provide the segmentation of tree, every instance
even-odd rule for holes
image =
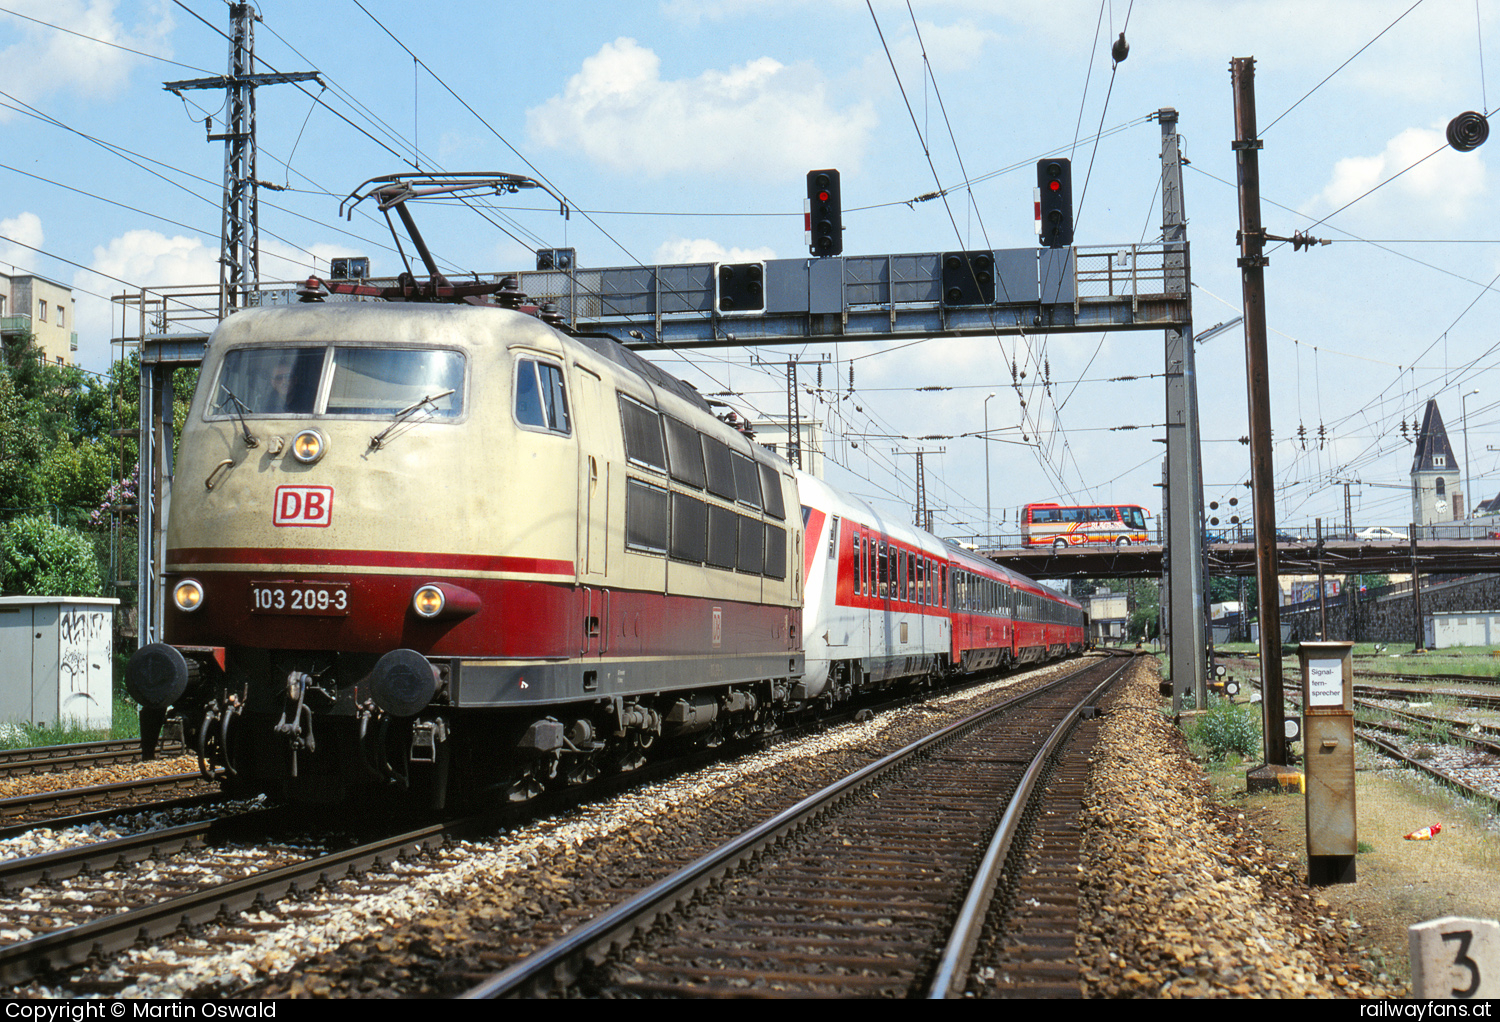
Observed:
[[[77,530],[57,525],[43,516],[30,515],[17,518],[0,527],[0,577],[5,594],[12,595],[60,596],[101,596],[104,591],[104,582],[93,544],[88,536]]]
[[[1133,607],[1130,614],[1128,629],[1129,638],[1138,641],[1147,640],[1160,634],[1160,582],[1155,579],[1132,579],[1127,584],[1127,590],[1130,594]]]
[[[20,398],[9,375],[0,372],[0,514],[12,514],[22,511],[37,511],[42,509],[42,493],[37,481],[35,469],[46,448],[45,437],[35,422],[25,414],[24,402]]]

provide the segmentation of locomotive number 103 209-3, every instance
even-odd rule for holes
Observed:
[[[251,582],[251,613],[327,615],[347,615],[350,611],[350,599],[346,583]]]

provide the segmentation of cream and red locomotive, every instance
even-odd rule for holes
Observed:
[[[569,337],[522,312],[490,306],[360,302],[245,311],[227,319],[213,335],[182,437],[165,555],[166,639],[139,650],[126,673],[133,694],[148,707],[176,706],[208,760],[233,787],[277,788],[298,799],[339,798],[361,788],[414,788],[441,802],[450,785],[524,799],[555,778],[574,781],[636,762],[658,738],[711,739],[769,731],[800,674],[801,536],[795,482],[788,466],[718,419],[691,389],[608,339]]]

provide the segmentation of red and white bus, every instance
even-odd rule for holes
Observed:
[[[1071,545],[1106,544],[1118,546],[1147,543],[1149,539],[1146,521],[1148,514],[1142,507],[1131,505],[1062,505],[1054,503],[1036,503],[1025,505],[1022,515],[1023,544],[1030,546],[1051,545],[1057,550]]]

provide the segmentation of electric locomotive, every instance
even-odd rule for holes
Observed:
[[[772,731],[801,677],[802,536],[796,485],[790,466],[715,417],[698,393],[609,339],[567,336],[530,315],[495,305],[318,303],[238,312],[219,326],[210,342],[180,443],[166,545],[164,641],[138,650],[126,673],[131,693],[149,710],[180,713],[207,769],[233,790],[266,791],[303,801],[342,801],[361,792],[405,792],[438,807],[455,791],[523,801],[551,784],[583,783],[602,771],[630,769],[661,739],[709,743]]]

